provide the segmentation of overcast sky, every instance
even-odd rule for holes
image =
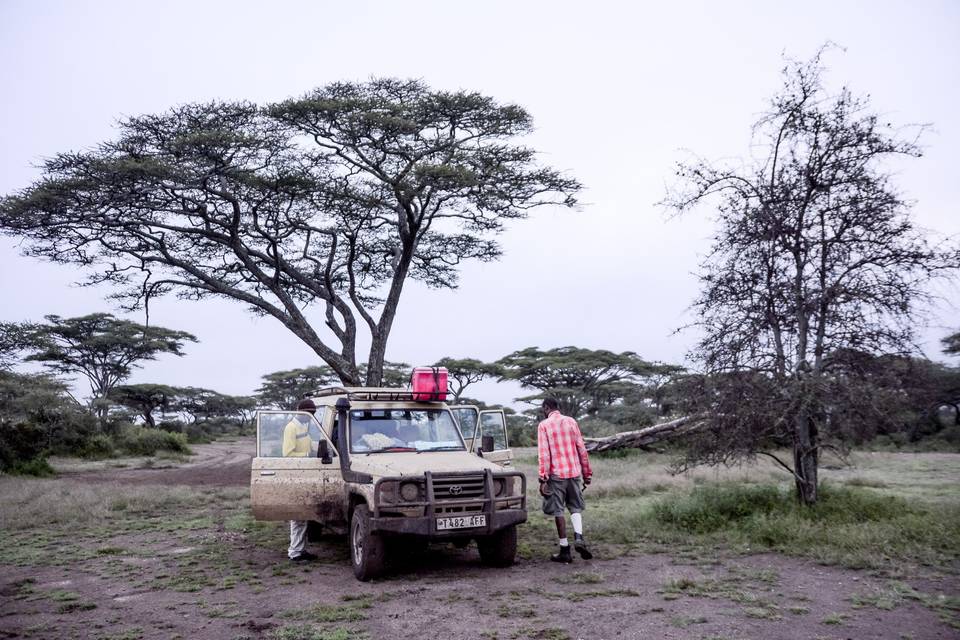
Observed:
[[[913,201],[920,226],[960,238],[960,2],[515,2],[107,2],[0,0],[0,194],[24,187],[39,175],[35,164],[56,152],[86,148],[113,136],[113,123],[123,116],[162,111],[179,103],[217,99],[268,102],[299,95],[327,82],[384,76],[417,77],[438,88],[475,90],[526,107],[534,117],[536,132],[527,142],[542,152],[543,161],[579,179],[586,186],[578,211],[542,210],[502,234],[504,257],[495,264],[464,266],[458,290],[439,292],[408,283],[386,354],[391,359],[426,365],[445,355],[493,360],[521,347],[576,346],[636,351],[645,358],[681,363],[696,334],[672,332],[690,319],[686,310],[698,291],[694,274],[711,230],[708,210],[677,221],[657,207],[677,163],[688,151],[713,160],[748,154],[750,125],[779,86],[783,53],[807,59],[828,39],[847,49],[827,54],[828,83],[870,95],[874,108],[897,123],[932,122],[924,157],[899,166],[899,185]],[[192,332],[201,342],[188,346],[186,358],[162,358],[138,371],[132,381],[201,386],[236,394],[252,393],[263,373],[318,363],[316,356],[273,318],[254,319],[241,306],[227,301],[198,303],[170,299],[152,304],[151,323]],[[0,321],[37,320],[50,313],[70,316],[111,309],[104,290],[76,288],[74,269],[25,259],[10,239],[0,239]],[[960,324],[960,288],[947,284],[936,291],[944,299],[921,334],[927,355],[940,359],[938,339]],[[484,384],[468,392],[488,402],[507,402],[523,392],[511,385]]]

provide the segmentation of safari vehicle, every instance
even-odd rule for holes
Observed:
[[[382,571],[389,549],[402,548],[402,542],[450,541],[463,546],[476,539],[482,562],[490,566],[507,567],[514,562],[517,545],[517,525],[526,520],[526,480],[523,474],[500,465],[494,459],[509,463],[505,429],[499,439],[493,434],[496,417],[488,417],[486,432],[479,410],[477,425],[466,443],[452,410],[442,401],[422,401],[412,390],[377,388],[329,388],[312,395],[317,408],[315,415],[294,411],[260,411],[257,415],[257,454],[251,466],[251,500],[254,517],[259,520],[311,520],[335,531],[347,529],[354,573],[359,580],[370,580]],[[312,451],[308,457],[283,457],[283,431],[295,420],[307,425]]]

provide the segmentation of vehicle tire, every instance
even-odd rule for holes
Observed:
[[[477,538],[478,547],[482,563],[488,566],[499,567],[508,567],[514,564],[517,548],[517,533],[516,526],[512,525],[491,535]]]
[[[365,504],[358,504],[353,511],[350,526],[349,545],[350,543],[351,560],[355,576],[358,580],[367,581],[379,575],[383,569],[385,558],[385,546],[383,537],[371,531],[370,514],[368,508]]]

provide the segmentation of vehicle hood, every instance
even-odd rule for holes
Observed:
[[[351,467],[353,471],[369,474],[375,476],[423,476],[425,471],[437,472],[475,472],[491,469],[495,471],[503,470],[500,466],[470,452],[396,452],[368,454],[351,454]]]

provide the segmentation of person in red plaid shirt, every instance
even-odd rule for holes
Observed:
[[[559,412],[559,404],[555,398],[546,398],[541,406],[545,418],[538,426],[538,453],[540,492],[543,497],[543,511],[547,516],[554,516],[559,538],[559,553],[550,556],[552,561],[566,563],[573,562],[566,532],[564,509],[569,509],[575,535],[574,547],[582,558],[588,560],[593,557],[584,542],[582,514],[585,507],[580,481],[582,476],[583,488],[591,482],[592,472],[583,438],[576,420]]]

